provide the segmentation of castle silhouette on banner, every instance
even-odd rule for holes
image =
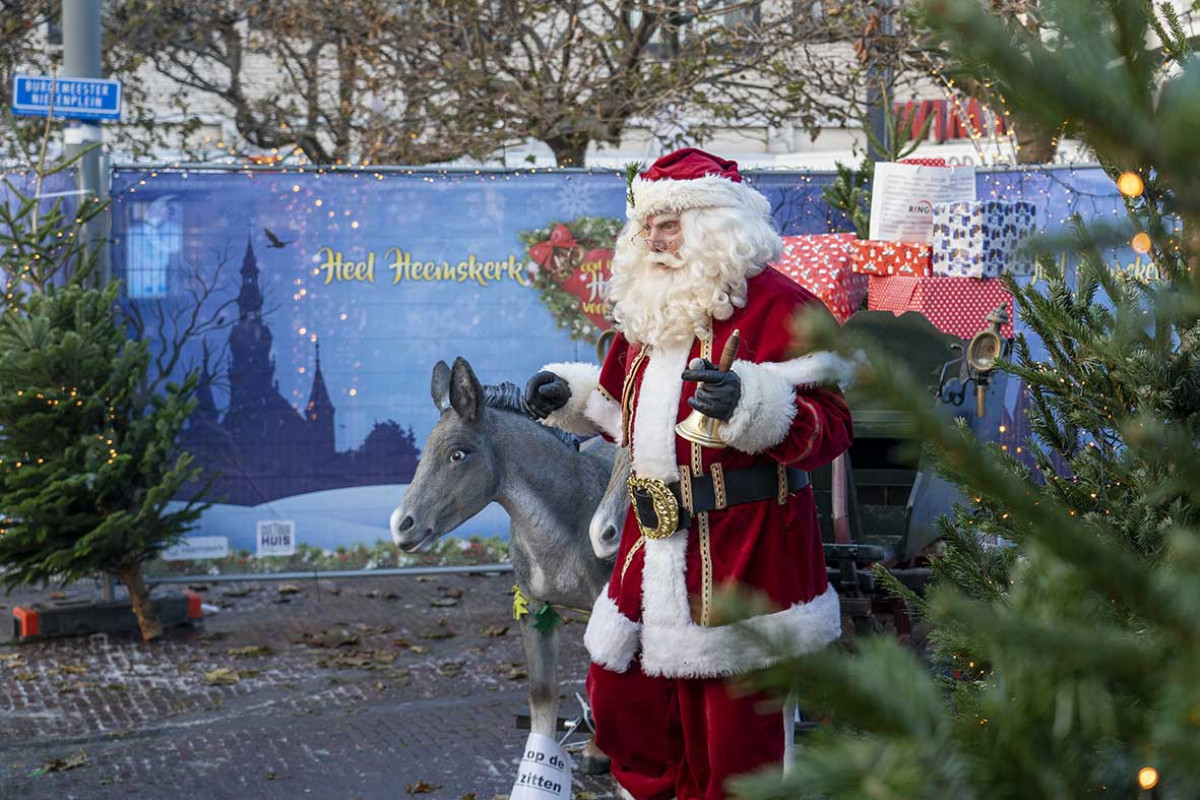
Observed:
[[[193,454],[204,469],[202,481],[213,481],[211,496],[218,502],[239,505],[256,505],[279,498],[344,487],[409,483],[420,455],[412,431],[391,420],[376,423],[359,448],[338,453],[335,444],[335,410],[321,368],[319,343],[311,389],[303,415],[282,397],[275,375],[275,362],[271,354],[273,335],[262,317],[263,296],[259,283],[259,269],[252,245],[249,241],[241,269],[241,287],[237,302],[239,317],[229,336],[229,405],[222,416],[216,405],[206,358],[198,393],[198,403],[181,438],[182,447]]]

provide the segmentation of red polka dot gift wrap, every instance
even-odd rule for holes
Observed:
[[[922,314],[940,331],[968,340],[986,327],[988,315],[1003,303],[1006,307],[1009,319],[1013,318],[1012,298],[999,280],[935,276],[931,277],[879,276],[871,275],[869,279],[868,308],[872,310],[887,310],[899,315],[909,311],[916,311]],[[1002,336],[1013,337],[1012,322],[1002,328]]]
[[[858,240],[853,233],[840,234],[826,234],[783,237],[783,252],[775,268],[818,297],[841,323],[860,308],[867,291],[867,276],[853,273],[847,247]]]

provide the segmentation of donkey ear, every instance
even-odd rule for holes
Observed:
[[[449,392],[451,405],[463,420],[468,423],[473,422],[478,418],[483,396],[482,388],[478,380],[468,362],[460,357],[455,360],[451,374]]]
[[[445,362],[438,360],[433,369],[431,384],[431,394],[436,407],[442,412],[450,408],[450,395],[451,369]]]

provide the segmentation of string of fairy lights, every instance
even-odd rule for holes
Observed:
[[[356,166],[268,165],[192,165],[180,163],[150,167],[119,168],[115,206],[140,200],[139,194],[147,195],[149,203],[164,192],[155,185],[160,179],[180,180],[216,174],[236,174],[254,182],[269,179],[279,184],[284,216],[323,216],[330,231],[367,233],[365,213],[373,199],[366,192],[342,191],[337,196],[321,190],[320,181],[329,180],[380,183],[399,180],[407,186],[446,184],[512,182],[556,176],[565,181],[624,180],[618,170],[539,167],[512,170],[378,167],[364,162]],[[1092,174],[1095,168],[1071,165],[1050,167],[1032,165],[1006,169],[982,168],[983,190],[994,196],[1031,198],[1049,212],[1052,207],[1064,207],[1057,222],[1064,225],[1080,198],[1089,198],[1094,202],[1112,201],[1116,194],[1079,188],[1078,174]],[[764,191],[775,192],[783,198],[777,208],[786,225],[785,233],[805,233],[828,229],[832,214],[820,197],[831,176],[824,172],[782,172],[748,171],[748,180],[765,183]],[[317,325],[299,318],[290,328],[295,339],[292,352],[295,374],[308,375],[318,337]],[[303,276],[292,278],[286,297],[302,306],[320,299],[319,267],[313,266]],[[351,399],[361,394],[356,377],[350,377],[349,384],[337,390]],[[293,389],[289,392],[293,405],[303,414],[304,389]],[[350,322],[350,312],[343,310],[319,324]],[[983,137],[973,126],[967,126],[977,141]],[[947,94],[953,89],[950,79],[946,79]],[[353,364],[356,373],[362,362],[356,359]],[[1117,214],[1116,203],[1110,213]]]

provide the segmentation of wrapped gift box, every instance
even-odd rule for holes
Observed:
[[[987,326],[986,317],[1001,304],[1006,305],[1009,319],[1013,319],[1012,298],[1000,281],[969,278],[935,276],[931,277],[873,276],[869,277],[868,307],[872,310],[887,310],[899,315],[908,311],[916,311],[924,315],[938,330],[968,340]],[[1002,336],[1013,337],[1012,323],[1002,327]]]
[[[881,276],[896,275],[919,277],[932,275],[932,249],[930,245],[919,243],[858,240],[850,243],[848,250],[851,261],[851,269],[856,273]]]
[[[933,274],[939,276],[984,278],[997,276],[1005,272],[1028,274],[1032,271],[1032,260],[1018,257],[1017,251],[1022,241],[1035,231],[1036,209],[1032,202],[989,200],[933,205]]]
[[[785,246],[776,268],[819,298],[840,322],[844,322],[848,317],[860,308],[867,291],[867,276],[854,273],[850,267],[850,258],[846,248],[857,239],[853,233],[781,237]]]

